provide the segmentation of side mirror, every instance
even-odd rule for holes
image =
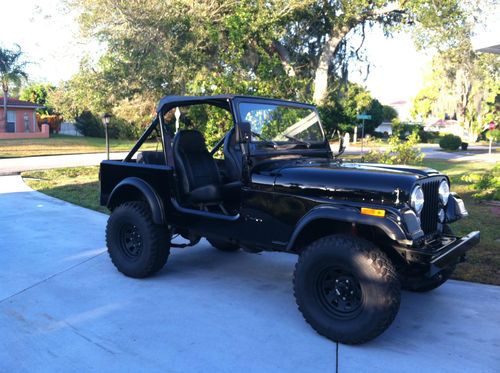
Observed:
[[[249,143],[251,140],[251,124],[248,122],[238,122],[236,126],[236,139],[238,143]]]
[[[345,144],[344,137],[341,132],[337,130],[332,134],[332,139],[335,139],[337,135],[338,136],[339,142],[339,147],[336,155],[334,156],[337,157],[344,153],[347,144]]]

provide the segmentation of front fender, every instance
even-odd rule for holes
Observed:
[[[161,199],[152,186],[142,179],[135,177],[127,177],[115,186],[110,195],[106,204],[110,211],[120,204],[124,202],[136,199],[138,195],[143,196],[150,208],[150,209],[154,223],[160,225],[165,223],[165,218],[164,207]]]
[[[361,214],[359,208],[343,206],[342,207],[332,206],[318,206],[302,217],[295,227],[294,231],[287,246],[287,250],[291,250],[293,247],[297,238],[305,227],[312,222],[319,219],[330,219],[333,221],[338,221],[352,223],[356,223],[376,227],[380,229],[392,240],[400,242],[406,242],[407,238],[401,226],[394,221],[386,217],[384,218],[366,215]]]

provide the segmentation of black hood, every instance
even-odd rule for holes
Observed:
[[[260,180],[267,175],[272,181],[275,191],[307,195],[312,197],[333,198],[337,200],[346,200],[384,204],[391,204],[407,201],[413,187],[418,180],[432,176],[440,175],[436,170],[420,167],[362,163],[346,163],[334,160],[314,159],[298,159],[294,160],[267,162],[254,169],[254,175]]]

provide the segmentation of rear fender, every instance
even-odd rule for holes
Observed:
[[[154,223],[160,225],[165,223],[165,218],[164,207],[161,199],[154,189],[150,184],[139,178],[135,177],[127,177],[118,184],[115,187],[111,193],[106,205],[111,210],[123,203],[131,200],[144,199],[149,206]]]

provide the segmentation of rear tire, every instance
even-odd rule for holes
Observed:
[[[149,208],[144,202],[132,201],[134,202],[127,202],[114,209],[108,221],[106,231],[106,241],[110,258],[113,263],[118,270],[127,276],[135,278],[142,278],[150,276],[160,270],[165,264],[168,258],[170,251],[170,234],[166,227],[158,225],[153,222]]]
[[[221,251],[228,252],[235,252],[239,250],[241,248],[237,245],[226,241],[215,239],[207,239],[208,242],[215,248]]]
[[[295,267],[294,280],[294,292],[299,309],[308,323],[320,334],[334,341],[349,344],[360,344],[375,338],[387,329],[394,319],[399,309],[401,293],[399,281],[392,264],[385,254],[368,241],[354,236],[342,235],[332,235],[320,239],[314,242],[303,251]]]

